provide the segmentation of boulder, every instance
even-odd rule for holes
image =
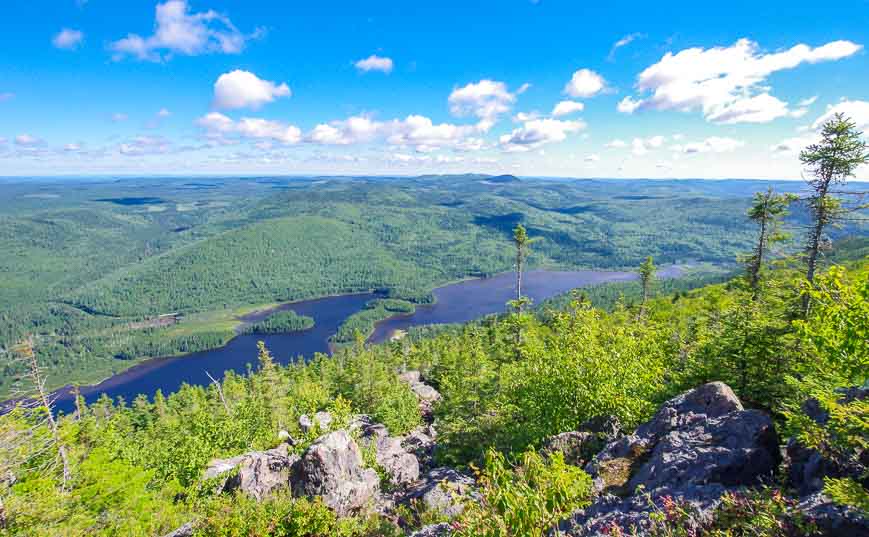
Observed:
[[[413,533],[410,537],[448,537],[451,533],[450,525],[445,523],[440,523],[426,526]]]
[[[421,468],[429,469],[432,466],[436,444],[434,437],[436,433],[431,425],[423,427],[418,427],[405,436],[401,443],[402,448],[407,452],[412,454],[416,457]]]
[[[389,432],[385,425],[376,422],[368,415],[361,414],[354,417],[350,422],[347,428],[348,432],[353,433],[358,431],[360,438],[369,438],[373,437],[380,438],[389,436]]]
[[[398,375],[400,380],[409,384],[413,385],[421,382],[421,375],[419,371],[411,370],[412,371],[407,371]]]
[[[213,479],[226,474],[235,469],[244,457],[246,455],[239,455],[234,457],[225,459],[214,459],[210,461],[203,474],[203,480]],[[223,488],[224,479],[219,488]]]
[[[426,474],[422,481],[409,489],[401,502],[408,503],[417,501],[428,510],[449,517],[454,517],[460,514],[464,510],[463,498],[467,497],[474,487],[474,479],[449,467],[434,468]]]
[[[558,434],[548,438],[543,443],[541,451],[544,455],[551,455],[555,453],[561,453],[565,461],[569,464],[580,466],[584,465],[599,451],[602,446],[602,442],[594,433],[583,431],[571,431]]]
[[[818,492],[802,498],[797,508],[816,525],[820,535],[824,537],[853,536],[864,536],[869,535],[869,518],[864,517],[854,508],[835,504],[829,498]]]
[[[298,455],[288,453],[288,444],[283,444],[277,448],[263,452],[252,452],[244,455],[238,465],[238,473],[226,482],[224,490],[239,490],[249,495],[257,500],[261,500],[274,491],[288,488],[292,466],[299,460]]]
[[[320,496],[325,504],[334,510],[340,516],[346,516],[363,508],[372,500],[379,490],[379,478],[374,470],[364,468],[360,449],[345,430],[338,430],[322,437],[312,444],[300,459],[295,463],[290,477],[294,494],[298,496]]]
[[[375,441],[377,463],[389,476],[390,485],[398,486],[408,485],[418,480],[420,471],[419,462],[416,456],[407,452],[402,446],[402,439],[398,437],[379,437]]]
[[[407,383],[418,399],[420,410],[426,420],[431,422],[432,418],[432,407],[434,403],[441,399],[441,395],[436,389],[429,385],[422,382],[419,371],[408,371],[399,375],[399,379]]]
[[[584,468],[594,478],[595,487],[600,496],[590,507],[577,513],[563,526],[568,535],[598,535],[614,523],[627,530],[634,526],[642,530],[648,523],[649,501],[660,503],[665,496],[689,503],[696,509],[698,521],[709,514],[718,504],[723,493],[740,487],[758,485],[773,474],[780,461],[778,438],[770,417],[756,410],[745,410],[730,388],[723,383],[713,382],[684,393],[665,403],[650,421],[640,426],[635,433],[609,442]],[[631,496],[638,487],[643,487],[644,494]]]

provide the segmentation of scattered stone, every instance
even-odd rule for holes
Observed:
[[[398,375],[400,380],[407,383],[412,385],[417,384],[421,382],[421,375],[419,371],[412,370]]]
[[[399,375],[399,379],[407,383],[419,400],[420,411],[424,417],[430,424],[433,418],[433,404],[441,399],[441,395],[436,389],[429,385],[422,382],[420,372],[418,371],[408,371]]]
[[[364,468],[361,453],[358,446],[345,430],[338,430],[320,438],[310,446],[300,460],[296,462],[290,477],[294,494],[298,496],[321,496],[325,504],[331,508],[340,516],[346,516],[360,510],[373,499],[379,489],[379,478],[374,470]]]
[[[278,439],[292,446],[296,445],[295,439],[291,436],[289,432],[285,430],[278,431]]]
[[[169,533],[164,535],[163,537],[192,537],[194,533],[195,526],[193,522],[189,522]]]
[[[409,489],[402,501],[408,503],[415,500],[419,502],[427,509],[445,516],[452,517],[458,516],[464,509],[462,499],[468,496],[475,483],[472,478],[451,468],[442,467],[431,470],[420,483]]]
[[[413,533],[410,537],[448,537],[451,533],[450,525],[445,523],[439,523],[441,524],[428,525]]]

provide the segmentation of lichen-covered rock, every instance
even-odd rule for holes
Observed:
[[[433,387],[423,382],[419,371],[408,371],[399,375],[399,379],[407,383],[419,400],[419,408],[424,418],[430,423],[432,419],[433,404],[441,399],[441,394]]]
[[[380,438],[389,436],[389,431],[385,425],[375,422],[369,415],[359,414],[350,421],[347,428],[348,432],[353,433],[358,432],[360,438],[369,438],[373,437]]]
[[[227,481],[224,490],[239,490],[260,501],[274,491],[288,488],[293,465],[300,459],[297,455],[288,453],[288,444],[283,444],[277,448],[263,452],[252,452],[244,455],[238,465],[238,473]]]
[[[402,501],[408,503],[414,501],[420,502],[426,509],[448,517],[458,516],[464,509],[464,502],[472,491],[475,483],[472,478],[451,468],[443,467],[433,469],[425,475],[421,482],[412,487],[404,497]]]
[[[420,471],[419,462],[416,456],[407,452],[402,446],[402,439],[398,437],[380,437],[375,440],[376,444],[376,462],[388,474],[391,485],[400,486],[408,485],[418,480]]]
[[[801,499],[798,508],[805,516],[812,520],[823,537],[854,536],[869,536],[869,518],[864,517],[854,508],[835,504],[829,498],[818,492],[805,497]]]
[[[431,425],[423,427],[418,427],[405,436],[401,443],[402,447],[405,451],[414,455],[417,459],[421,469],[430,469],[434,459],[434,451],[436,446],[435,437],[436,433]]]
[[[194,522],[188,522],[171,532],[167,534],[163,535],[163,537],[192,537],[194,533],[195,527]]]
[[[544,455],[551,455],[555,453],[561,453],[566,463],[578,466],[582,466],[589,461],[592,456],[599,451],[602,446],[602,441],[598,439],[595,433],[583,431],[569,431],[550,437],[544,441],[541,451]]]
[[[377,473],[371,469],[364,468],[360,449],[345,430],[338,430],[322,437],[309,447],[300,460],[295,464],[291,473],[292,490],[296,496],[320,496],[325,504],[334,510],[340,516],[346,516],[360,510],[373,500],[379,489],[379,479]]]
[[[647,527],[651,503],[668,497],[693,505],[698,520],[708,516],[717,505],[723,492],[744,486],[760,485],[764,478],[771,477],[780,460],[777,435],[770,417],[758,411],[745,409],[727,385],[716,382],[707,384],[673,398],[662,406],[652,419],[638,428],[635,433],[610,442],[586,466],[586,470],[594,479],[595,487],[600,496],[590,507],[576,513],[564,527],[568,535],[600,535],[615,522],[624,530]],[[633,494],[641,486],[645,494]]]

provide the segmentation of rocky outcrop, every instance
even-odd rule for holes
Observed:
[[[288,487],[291,468],[299,456],[289,454],[289,445],[285,443],[276,448],[262,452],[254,451],[227,459],[216,459],[210,462],[203,475],[203,479],[224,478],[217,483],[216,492],[239,490],[259,500],[274,491]]]
[[[426,420],[430,422],[432,417],[433,405],[441,399],[441,394],[433,387],[423,382],[419,371],[408,371],[399,375],[399,379],[407,383],[418,399],[421,413]]]
[[[389,482],[395,486],[406,486],[418,480],[420,472],[418,458],[405,450],[402,446],[402,437],[379,437],[375,442],[376,456],[376,462],[389,475]]]
[[[427,473],[419,483],[409,489],[400,501],[404,503],[418,502],[427,510],[449,517],[460,515],[464,508],[463,502],[471,495],[475,483],[472,478],[451,468],[443,467],[434,469]]]
[[[167,534],[163,535],[163,537],[192,537],[194,533],[195,527],[194,522],[188,522],[171,532]]]
[[[544,441],[541,451],[544,455],[550,455],[557,452],[563,455],[565,462],[578,466],[584,466],[599,451],[608,443],[622,437],[621,425],[616,417],[597,417],[587,421],[580,425],[576,431],[571,431],[552,436]]]
[[[401,443],[402,447],[405,451],[414,455],[417,459],[421,470],[427,471],[432,468],[436,445],[436,431],[432,425],[418,427],[405,436]]]
[[[604,530],[615,524],[624,529],[645,527],[648,523],[649,504],[666,496],[693,505],[700,519],[709,514],[725,491],[760,484],[772,475],[780,460],[777,435],[770,417],[756,410],[746,410],[729,387],[722,383],[708,383],[666,402],[652,419],[638,428],[636,433],[611,441],[584,468],[593,477],[596,490],[600,496],[591,507],[577,513],[562,526],[568,535],[603,535]],[[631,496],[641,486],[647,495]]]
[[[379,490],[379,477],[375,471],[364,467],[360,448],[345,430],[338,430],[322,437],[312,444],[302,457],[294,466],[290,477],[293,493],[298,496],[320,496],[325,504],[334,510],[340,516],[346,516],[363,508],[372,501]]]

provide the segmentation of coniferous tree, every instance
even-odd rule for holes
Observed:
[[[528,236],[525,228],[519,223],[513,231],[513,238],[516,249],[516,297],[514,304],[517,311],[521,313],[523,307],[530,301],[522,296],[522,274],[525,260],[530,252],[530,245],[533,241]]]
[[[812,176],[807,181],[811,191],[808,201],[812,216],[812,224],[805,249],[807,267],[806,278],[813,285],[819,256],[825,243],[825,233],[828,227],[841,219],[846,211],[843,207],[842,200],[830,189],[837,184],[844,184],[848,178],[853,177],[855,170],[860,166],[869,162],[869,153],[861,131],[857,130],[855,122],[838,112],[829,120],[822,125],[820,142],[808,146],[800,154],[800,160]],[[810,294],[804,294],[802,307],[804,316],[809,312]]]
[[[753,204],[747,213],[749,219],[756,223],[759,229],[757,242],[755,248],[746,260],[749,284],[752,290],[753,296],[757,296],[760,282],[760,278],[765,259],[769,256],[771,247],[776,243],[786,239],[788,235],[779,231],[782,218],[788,214],[788,206],[797,199],[795,195],[789,194],[775,194],[771,186],[765,193],[757,192],[754,197]]]
[[[642,299],[640,311],[641,315],[645,312],[645,306],[650,296],[651,286],[658,268],[654,264],[652,256],[648,256],[646,260],[639,266],[639,274],[641,282],[642,292]]]

